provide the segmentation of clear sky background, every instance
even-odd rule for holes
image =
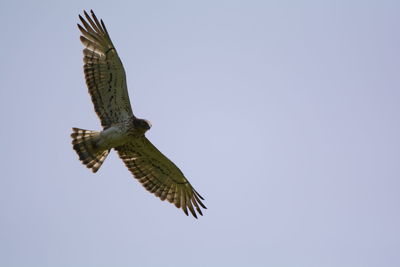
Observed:
[[[2,26],[0,72],[1,165],[0,194],[0,267],[49,266],[259,266],[294,267],[398,267],[400,261],[400,1],[163,1],[1,1],[0,6],[0,22]],[[146,136],[179,166],[196,189],[205,197],[208,210],[197,220],[148,193],[131,175],[113,151],[98,173],[94,175],[80,163],[70,144],[71,127],[99,130],[100,126],[85,86],[82,68],[82,49],[76,24],[82,9],[92,9],[104,20],[126,69],[129,91],[135,114],[151,121],[153,126]]]

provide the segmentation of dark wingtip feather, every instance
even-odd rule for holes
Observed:
[[[198,203],[197,202],[197,201],[195,197],[192,197],[192,201],[195,206],[198,213],[202,216],[203,216],[203,215]]]
[[[91,13],[92,17],[97,24],[99,24],[98,21],[97,17],[93,11],[91,11]]]
[[[82,34],[87,34],[87,31],[79,24],[77,24],[78,28]]]
[[[102,19],[100,21],[103,28],[107,35],[109,35],[106,27]]]
[[[196,212],[195,212],[192,204],[192,200],[191,199],[187,193],[185,193],[186,203],[187,206],[191,214],[196,218],[197,218]]]
[[[188,212],[187,208],[185,207],[187,206],[183,206],[182,209],[186,215],[187,217],[189,215]]]
[[[86,10],[84,10],[84,15],[87,17],[89,17],[88,12],[87,14]]]
[[[188,206],[189,210],[192,215],[197,219],[197,215],[193,208],[192,204],[191,203],[189,199],[190,206],[189,204]]]
[[[192,214],[194,218],[198,219],[196,212],[193,210],[193,212],[191,211]]]
[[[83,23],[84,19],[79,13],[79,18]]]
[[[207,209],[207,208],[202,202],[197,193],[196,191],[193,195],[196,200],[198,203],[199,204],[205,209]]]
[[[196,194],[202,199],[200,200],[204,200],[204,199],[195,189],[193,189]]]
[[[197,212],[202,216],[203,216],[203,214],[200,208],[198,207],[196,207]]]

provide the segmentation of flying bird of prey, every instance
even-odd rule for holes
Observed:
[[[127,167],[136,179],[150,192],[154,194],[162,200],[166,199],[177,207],[182,209],[188,216],[188,209],[195,218],[197,218],[195,210],[202,216],[201,208],[207,209],[201,200],[204,200],[192,186],[178,167],[158,150],[145,136],[146,131],[151,128],[150,122],[144,119],[137,118],[133,113],[129,99],[124,68],[102,20],[98,20],[93,11],[91,11],[91,17],[84,11],[85,18],[79,16],[82,25],[77,24],[81,33],[80,40],[85,47],[83,51],[84,70],[86,82],[96,112],[101,121],[103,130],[99,132],[75,128],[71,134],[73,147],[83,164],[94,172],[98,171],[112,148],[116,150]]]

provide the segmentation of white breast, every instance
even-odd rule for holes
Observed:
[[[99,147],[106,149],[114,148],[115,147],[120,146],[128,142],[131,137],[129,137],[126,131],[125,127],[124,127],[113,126],[101,132],[99,137],[98,144]]]

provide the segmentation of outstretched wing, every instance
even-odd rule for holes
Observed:
[[[191,185],[177,166],[165,156],[145,137],[142,137],[122,146],[114,148],[118,151],[119,155],[133,175],[149,192],[153,193],[163,201],[166,199],[178,208],[182,208],[186,215],[188,215],[188,209],[195,218],[197,218],[195,210],[202,216],[202,212],[200,206],[206,210],[206,206],[200,200],[204,200],[196,190]]]
[[[103,127],[107,127],[111,125],[122,121],[133,116],[127,89],[125,72],[122,63],[112,42],[105,26],[101,19],[100,23],[92,10],[91,13],[92,19],[84,10],[85,20],[81,15],[79,17],[84,27],[78,24],[78,27],[82,34],[80,39],[85,47],[83,51],[84,57],[84,70],[86,82],[94,105],[95,110],[101,121]]]

